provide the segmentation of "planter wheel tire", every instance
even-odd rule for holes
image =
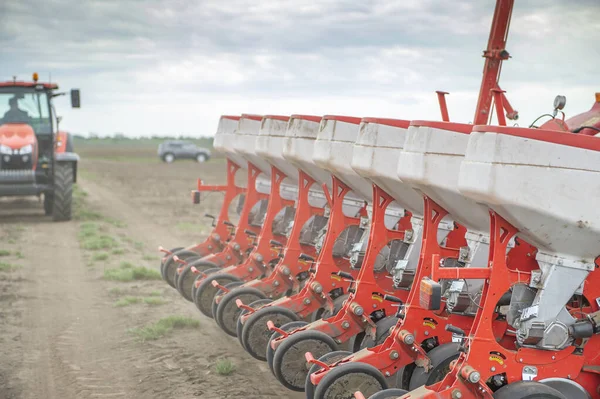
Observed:
[[[226,294],[221,298],[214,316],[217,323],[228,335],[237,337],[237,321],[242,309],[237,307],[236,300],[239,299],[244,303],[250,303],[260,299],[267,299],[265,293],[256,288],[250,287],[241,287]]]
[[[66,221],[71,220],[72,212],[72,200],[74,176],[74,166],[70,163],[59,162],[54,165],[54,185],[52,209],[52,215],[53,221]]]
[[[164,266],[166,262],[172,254],[178,251],[185,249],[184,247],[178,247],[170,249],[170,254],[165,254],[161,259],[160,266],[160,270],[162,278],[166,281],[166,279],[164,275]]]
[[[222,327],[219,322],[215,319],[215,315],[217,311],[218,305],[216,301],[217,298],[225,295],[225,292],[221,289],[220,289],[215,293],[211,306],[211,313],[213,318],[216,322],[218,326],[222,328]],[[242,281],[232,281],[234,282],[227,283],[223,285],[224,288],[230,291],[243,285],[245,283]]]
[[[257,311],[248,318],[244,324],[242,331],[242,338],[243,346],[250,355],[256,359],[266,361],[266,348],[272,333],[267,327],[267,323],[270,319],[275,326],[279,327],[292,321],[298,321],[299,317],[296,313],[289,309],[277,306],[267,306]]]
[[[212,286],[212,281],[218,281],[222,286],[230,282],[239,281],[241,280],[237,277],[224,273],[213,273],[202,280],[195,293],[194,302],[197,308],[207,317],[212,318],[212,307],[214,295],[218,292],[218,288]]]
[[[177,270],[180,264],[174,261],[173,257],[176,256],[182,260],[186,260],[192,257],[198,256],[198,253],[185,249],[184,249],[174,252],[170,255],[165,260],[162,267],[164,281],[165,280],[171,287],[176,288],[175,281]]]
[[[182,271],[177,278],[177,289],[182,296],[188,301],[193,302],[192,292],[192,288],[197,275],[192,272],[192,267],[195,267],[198,271],[204,272],[210,269],[214,269],[218,267],[215,263],[203,260],[202,258],[189,263]]]
[[[398,388],[390,388],[376,393],[370,396],[368,399],[395,399],[408,393],[408,391]]]
[[[177,268],[175,268],[174,281],[175,288],[177,289],[178,282],[180,274],[179,270],[183,271],[190,263],[195,262],[202,259],[202,257],[197,254],[195,255],[197,256],[192,256],[185,259],[186,263],[188,263],[188,265],[184,265],[180,264],[177,265]]]
[[[240,314],[236,323],[236,334],[241,346],[245,349],[244,344],[242,341],[242,333],[244,324],[242,324],[241,317],[249,312],[244,308],[240,313]],[[250,303],[248,306],[253,309],[257,309],[262,307],[267,304],[268,304],[274,301],[271,299],[261,299]]]
[[[193,302],[196,295],[197,290],[197,286],[202,282],[204,278],[203,275],[197,275],[195,279],[192,287],[191,294]],[[211,268],[204,271],[204,275],[207,275],[220,272],[222,271],[222,268],[218,267],[214,267],[216,268]]]
[[[399,319],[393,316],[389,316],[379,320],[376,324],[376,336],[374,341],[370,336],[366,335],[362,341],[360,345],[360,349],[371,348],[383,344],[386,338],[390,335],[391,329],[395,327]]]
[[[493,394],[493,399],[567,399],[567,397],[559,391],[541,383],[532,381],[519,381],[507,385],[501,388]]]
[[[447,343],[439,346],[429,351],[428,356],[431,362],[432,368],[428,373],[423,367],[416,367],[411,376],[409,386],[410,391],[414,390],[422,386],[428,386],[440,381],[445,377],[449,370],[449,366],[452,361],[458,358],[460,351],[459,353],[460,344],[456,343]]]
[[[54,199],[53,198],[53,194],[49,192],[45,192],[47,193],[44,193],[44,202],[43,200],[44,212],[46,216],[48,216],[52,215],[53,209],[53,203]]]
[[[273,361],[275,351],[270,345],[272,341],[280,337],[282,335],[278,332],[273,332],[267,344],[266,353],[266,360],[269,368],[274,376]],[[304,321],[295,321],[284,324],[279,328],[288,333],[293,330],[306,326],[308,323]]]
[[[332,368],[316,387],[314,399],[353,399],[355,391],[360,391],[367,397],[377,393],[388,388],[385,378],[378,369],[368,364],[356,362],[357,363],[348,363]]]
[[[273,360],[273,368],[274,374],[279,382],[289,389],[296,391],[304,391],[306,378],[309,370],[307,363],[304,356],[306,352],[311,352],[315,358],[319,358],[330,352],[338,350],[338,346],[333,338],[322,332],[313,330],[304,330],[293,334],[289,336],[276,348]]]
[[[208,156],[205,154],[201,153],[196,155],[196,161],[199,163],[203,163],[207,161],[208,160]]]
[[[170,153],[167,153],[163,155],[163,161],[167,163],[171,163],[175,161],[175,157],[174,154]]]
[[[334,351],[326,354],[319,358],[318,360],[325,363],[330,365],[346,357],[351,355],[352,353],[348,351]],[[315,385],[311,382],[310,377],[313,373],[318,371],[322,369],[318,364],[312,364],[308,372],[305,383],[305,389],[306,397],[313,399],[315,392]]]

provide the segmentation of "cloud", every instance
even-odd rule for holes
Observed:
[[[376,0],[361,2],[349,0],[205,0],[201,1],[133,0],[6,0],[0,3],[0,77],[5,80],[16,74],[27,79],[33,70],[60,83],[63,88],[81,87],[83,109],[69,110],[64,97],[58,103],[64,127],[77,132],[125,133],[130,135],[161,134],[213,134],[220,113],[333,113],[411,118],[439,118],[434,90],[451,91],[448,100],[452,119],[464,122],[472,120],[483,67],[482,51],[486,46],[494,5],[494,1]],[[600,10],[598,0],[584,0],[567,4],[558,0],[516,2],[507,47],[513,58],[504,64],[501,83],[513,105],[522,112],[522,124],[549,110],[555,93],[568,95],[567,111],[573,115],[589,108],[598,85],[596,66],[600,61],[600,23],[595,17]]]

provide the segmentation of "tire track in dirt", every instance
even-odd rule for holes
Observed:
[[[20,377],[27,385],[23,398],[61,398],[134,397],[127,373],[127,369],[115,368],[114,364],[119,362],[119,339],[125,327],[113,313],[111,309],[100,305],[97,300],[103,295],[97,282],[86,273],[76,237],[76,223],[53,224],[48,222],[26,227],[22,243],[27,249],[27,258],[33,267],[29,273],[32,280],[31,295],[23,314],[23,367]]]

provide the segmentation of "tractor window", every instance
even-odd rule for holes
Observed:
[[[52,129],[48,97],[45,91],[37,91],[32,88],[9,87],[7,88],[0,88],[0,124],[9,123],[25,123],[31,125],[36,133],[40,135],[52,133]]]

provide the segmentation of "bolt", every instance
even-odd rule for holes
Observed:
[[[469,374],[468,378],[471,383],[478,383],[481,378],[480,372],[474,371]]]
[[[278,287],[280,285],[279,281],[276,281],[272,284],[276,287]]]
[[[386,371],[385,374],[386,377],[390,377],[391,375],[389,371]]]
[[[390,358],[394,360],[399,358],[399,353],[396,351],[392,351],[390,354]]]
[[[364,309],[360,306],[356,305],[353,310],[356,316],[362,316],[364,313]]]
[[[229,255],[227,255],[226,258],[227,260],[231,260],[231,256]]]
[[[521,358],[520,357],[519,362],[523,362],[523,359]]]
[[[348,321],[344,321],[342,324],[342,327],[345,329],[349,328],[350,324]]]
[[[253,267],[249,267],[248,270],[249,272],[253,272]]]
[[[552,356],[552,360],[555,360],[557,358],[554,356]]]
[[[239,251],[240,250],[240,246],[237,242],[233,247],[233,248],[235,251]]]
[[[306,298],[304,301],[304,304],[307,305],[311,303],[310,299]]]
[[[286,275],[287,276],[291,274],[291,272],[289,268],[287,267],[283,267],[282,270],[283,275]]]
[[[208,249],[211,250],[213,249],[212,245],[208,245]]]
[[[263,256],[261,254],[257,254],[255,258],[257,262],[262,262],[263,260]]]
[[[375,304],[372,305],[373,308],[377,308],[377,305]]]
[[[414,335],[410,334],[406,334],[403,339],[403,342],[408,345],[412,345],[415,341],[415,339]]]
[[[425,331],[424,334],[425,336],[429,336],[429,332],[427,331]]]
[[[455,389],[456,390],[453,390],[451,395],[452,399],[460,399],[462,398],[462,394],[459,390]]]
[[[491,367],[491,371],[494,372],[496,371],[496,368],[495,367]]]
[[[566,376],[568,377],[566,378],[571,379],[571,375],[570,374]]]

